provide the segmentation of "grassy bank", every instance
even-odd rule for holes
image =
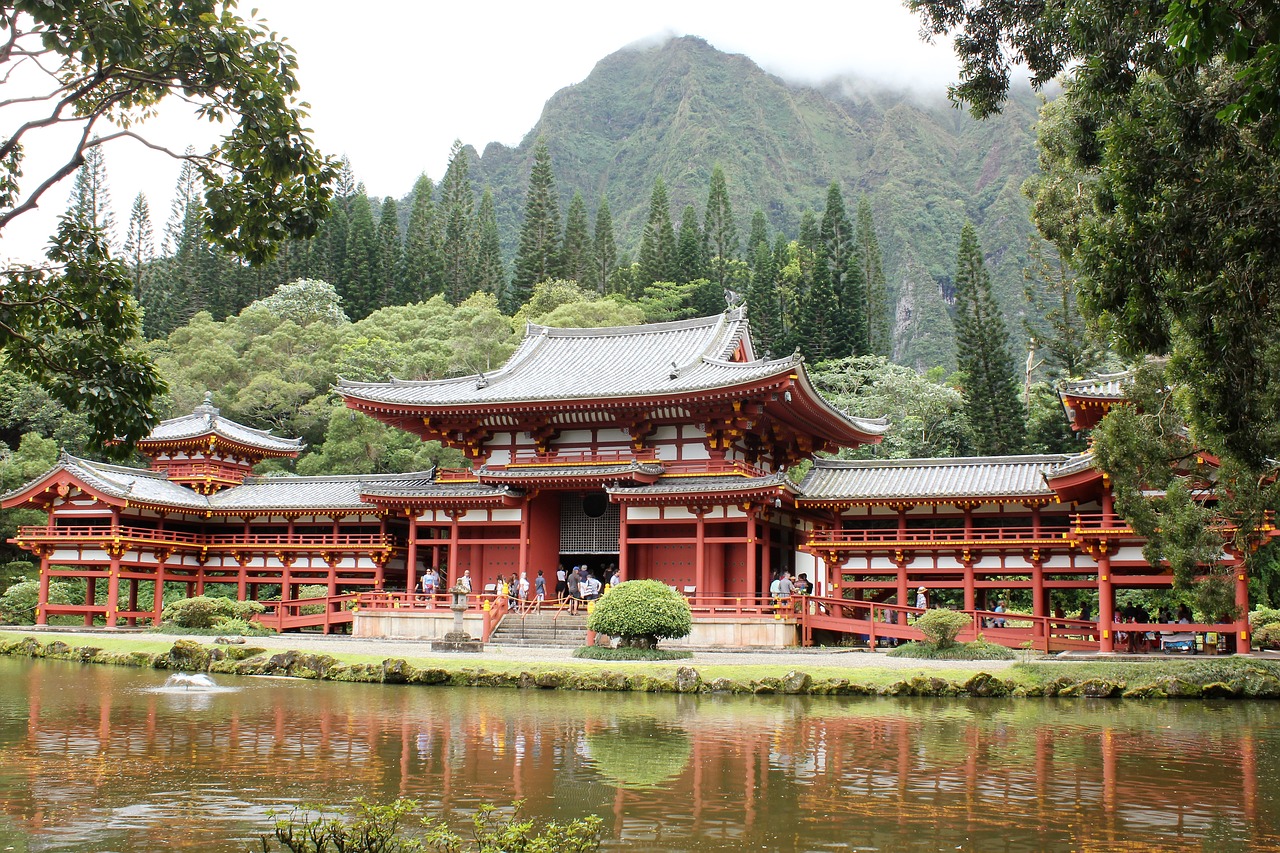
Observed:
[[[251,644],[222,646],[190,639],[160,640],[147,637],[86,637],[83,644],[72,645],[57,639],[46,641],[12,632],[0,632],[0,655],[55,659],[188,672],[202,671],[217,674],[286,676],[348,682],[524,688],[693,693],[701,692],[826,695],[1135,698],[1280,698],[1280,661],[1226,657],[1129,663],[1103,661],[1018,663],[996,676],[976,668],[932,670],[924,660],[918,672],[907,676],[900,670],[871,667],[805,667],[796,658],[779,665],[679,665],[671,663],[576,662],[530,663],[420,656],[390,658],[380,655],[267,650]]]

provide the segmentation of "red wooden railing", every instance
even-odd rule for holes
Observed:
[[[967,532],[961,528],[928,528],[899,530],[895,528],[816,530],[810,533],[806,544],[811,547],[880,546],[902,543],[913,544],[941,543],[952,544],[1010,542],[1021,544],[1029,542],[1058,542],[1071,533],[1071,527],[1043,525],[1039,528],[1025,527],[975,528]]]
[[[740,475],[746,477],[761,477],[766,476],[766,472],[757,467],[741,461],[708,459],[704,460],[672,461],[662,463],[666,474],[687,475]]]
[[[355,606],[358,610],[378,613],[409,612],[446,614],[451,612],[452,595],[448,593],[426,594],[407,592],[374,591],[357,594]],[[468,612],[481,612],[483,616],[482,641],[487,641],[501,619],[508,611],[508,597],[492,593],[468,595]]]
[[[635,461],[644,462],[658,462],[656,449],[646,448],[638,451],[630,449],[606,450],[591,452],[576,452],[533,453],[516,451],[507,466],[551,466],[567,464],[617,464]],[[498,468],[505,466],[492,466]]]
[[[311,627],[322,627],[325,634],[331,633],[333,626],[352,623],[354,616],[352,607],[357,597],[354,593],[314,598],[271,601],[262,601],[266,611],[253,617],[256,621],[279,632]]]
[[[393,546],[393,537],[379,533],[359,534],[254,534],[205,534],[127,526],[113,527],[109,525],[24,525],[19,528],[16,539],[65,542],[81,540],[129,540],[148,543],[160,543],[197,549],[254,547],[259,548],[330,549],[369,549]]]

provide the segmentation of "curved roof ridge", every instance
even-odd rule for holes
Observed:
[[[383,474],[344,474],[300,475],[279,476],[259,475],[248,477],[243,481],[243,485],[258,485],[278,483],[291,484],[342,482],[393,482],[397,480],[429,480],[434,479],[435,468],[423,471]]]
[[[814,468],[848,469],[881,467],[890,468],[999,464],[1039,464],[1062,463],[1073,458],[1073,454],[1022,454],[1016,455],[961,457],[926,457],[858,460],[847,460],[818,457],[814,459]]]

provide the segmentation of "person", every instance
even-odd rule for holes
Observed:
[[[1001,615],[992,620],[993,627],[998,628],[1004,628],[1006,625],[1006,620]],[[993,612],[998,614],[1002,614],[1006,612],[1006,603],[1002,598],[997,604]]]
[[[563,604],[568,592],[567,581],[567,574],[564,565],[559,563],[556,575],[556,583],[554,591],[557,603]]]
[[[469,570],[465,570],[458,582],[458,587],[469,593],[473,592],[472,581]]]
[[[578,613],[579,601],[579,574],[576,567],[575,567],[567,573],[566,588],[566,592],[568,597],[570,612],[573,616]]]
[[[776,599],[781,597],[781,573],[775,573],[771,582],[769,590],[770,597]]]
[[[508,607],[512,610],[517,610],[519,607],[519,587],[516,575],[512,573],[507,581]]]
[[[928,609],[927,588],[920,586],[917,591],[915,606],[921,609]]]
[[[618,585],[622,582],[621,580],[620,573],[616,568],[612,573],[610,577],[609,582],[610,586],[616,587]]]
[[[529,605],[530,597],[530,583],[527,577],[527,572],[521,572],[518,585],[518,601],[519,605],[522,610],[527,610]]]
[[[807,577],[807,573],[800,573],[797,578],[794,584],[794,592],[798,595],[807,595],[811,594],[811,585]]]
[[[586,590],[585,599],[589,601],[599,600],[602,587],[601,581],[593,575],[589,574],[585,578]],[[583,587],[580,581],[580,589]]]
[[[546,579],[545,581],[543,570],[539,569],[534,581],[534,609],[540,612],[541,605],[545,599],[546,591]]]

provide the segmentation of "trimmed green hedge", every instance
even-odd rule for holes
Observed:
[[[634,580],[621,583],[594,604],[587,626],[589,630],[619,638],[622,645],[643,648],[653,648],[659,640],[685,637],[690,633],[692,625],[691,613],[687,602],[682,595],[665,584],[654,580]]]

